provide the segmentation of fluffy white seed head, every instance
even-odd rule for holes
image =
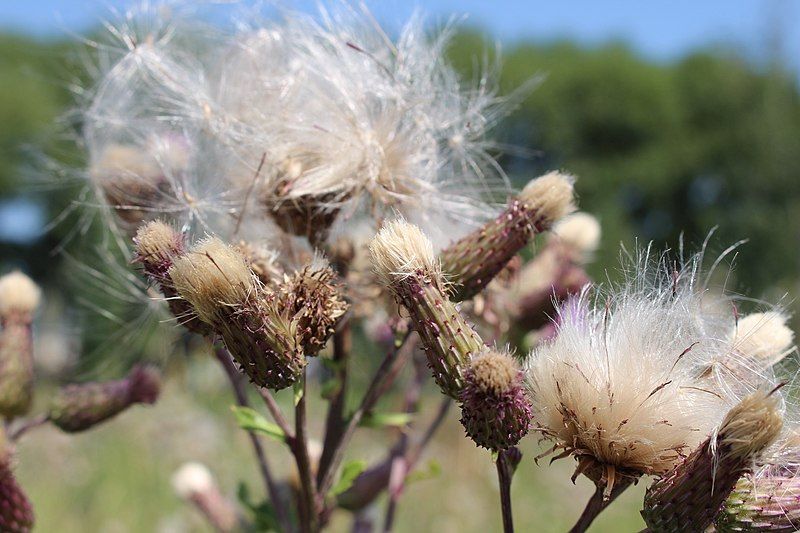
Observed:
[[[554,441],[555,446],[615,467],[641,473],[662,473],[673,467],[689,452],[712,433],[730,408],[758,388],[774,386],[768,375],[762,374],[735,351],[729,337],[734,318],[732,306],[719,305],[718,298],[711,298],[698,275],[698,258],[681,271],[675,272],[666,259],[654,273],[646,259],[635,267],[632,277],[621,287],[588,292],[559,306],[557,337],[535,348],[527,364],[535,420],[543,433]]]
[[[520,201],[537,213],[543,224],[549,225],[560,219],[575,209],[574,198],[574,186],[575,178],[570,175],[553,171],[530,181],[519,194]]]
[[[767,367],[782,359],[791,351],[794,340],[794,332],[787,326],[788,316],[778,311],[769,311],[749,314],[740,319],[731,335],[737,349],[744,355],[764,362]]]
[[[39,304],[41,292],[38,286],[26,275],[19,271],[15,271],[0,277],[0,316],[5,317],[14,313],[31,314]]]
[[[214,488],[215,484],[212,474],[206,466],[201,463],[195,462],[186,462],[174,472],[171,478],[171,482],[174,492],[181,498],[188,499],[198,494],[202,494]]]
[[[221,308],[239,305],[257,288],[257,282],[245,259],[240,253],[217,238],[210,237],[197,244],[186,254],[175,261],[169,272],[171,278],[179,294],[189,302],[203,321],[212,322]]]
[[[600,243],[601,233],[601,227],[597,218],[590,214],[583,212],[576,212],[566,216],[555,224],[552,229],[551,239],[560,243],[566,246],[577,254],[580,259],[587,259],[591,257],[597,249]]]
[[[117,204],[117,216],[170,216],[182,227],[188,223],[232,240],[236,236],[226,218],[243,215],[244,224],[264,223],[267,208],[274,214],[286,202],[340,214],[336,223],[347,228],[360,220],[377,221],[396,211],[431,231],[440,230],[443,241],[467,232],[494,215],[509,191],[508,181],[493,157],[497,147],[486,134],[533,84],[528,84],[517,94],[499,99],[487,74],[473,87],[465,87],[444,56],[454,29],[449,26],[435,36],[425,31],[423,18],[415,17],[392,40],[364,7],[337,2],[314,16],[282,8],[279,19],[261,17],[252,9],[237,20],[234,10],[214,14],[232,17],[233,24],[209,25],[196,3],[181,3],[165,11],[148,2],[108,26],[110,34],[101,43],[95,83],[85,91],[84,138],[89,154],[91,182],[107,196],[99,201]],[[108,198],[108,178],[117,183],[120,194],[137,185],[153,188],[153,197]]]
[[[390,286],[398,279],[404,278],[417,272],[421,272],[427,275],[439,275],[440,267],[431,242],[425,235],[420,228],[401,219],[397,219],[384,224],[369,246],[373,267],[385,285]]]

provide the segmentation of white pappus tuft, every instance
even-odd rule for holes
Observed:
[[[771,390],[777,385],[774,377],[753,359],[737,350],[730,334],[736,321],[732,298],[709,291],[700,275],[702,254],[691,259],[680,270],[664,256],[654,267],[648,251],[638,258],[626,282],[616,287],[587,289],[578,297],[567,301],[558,308],[558,333],[554,339],[535,348],[526,364],[535,421],[543,435],[554,442],[553,451],[563,450],[563,456],[572,454],[581,461],[581,471],[593,465],[603,466],[612,484],[614,475],[636,477],[643,474],[662,474],[672,468],[713,432],[731,407],[756,389]]]
[[[310,211],[324,211],[338,217],[337,226],[350,226],[355,218],[379,220],[397,211],[429,232],[437,230],[449,240],[458,226],[467,231],[494,213],[494,205],[509,192],[507,180],[490,153],[495,147],[485,134],[529,86],[510,98],[499,99],[485,77],[472,89],[465,89],[443,56],[453,29],[450,24],[434,37],[424,31],[422,17],[414,17],[393,41],[365,8],[334,1],[331,10],[321,9],[318,18],[284,9],[278,21],[251,15],[232,29],[207,25],[184,5],[165,9],[154,3],[126,14],[121,24],[107,27],[117,45],[110,47],[92,43],[103,55],[95,86],[86,96],[84,133],[89,156],[89,177],[101,203],[108,204],[126,226],[161,216],[176,217],[179,227],[190,223],[228,238],[245,223],[262,222],[266,214],[272,215],[283,229],[291,231],[283,217],[295,223]]]

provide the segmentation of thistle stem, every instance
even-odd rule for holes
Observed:
[[[285,532],[294,531],[286,511],[286,507],[280,495],[279,489],[271,473],[261,441],[255,433],[248,431],[248,435],[255,453],[261,474],[270,500],[277,513],[277,518]],[[227,350],[221,347],[215,349],[215,354],[222,366],[231,384],[238,405],[249,408],[249,402],[241,380],[241,376],[237,371]]]
[[[604,499],[604,486],[598,486],[595,492],[589,500],[583,512],[576,523],[569,532],[571,533],[581,533],[585,532],[600,513],[604,510],[621,494],[633,483],[625,478],[618,479],[608,499]]]
[[[17,441],[26,433],[31,430],[41,426],[48,422],[49,418],[47,415],[39,415],[25,420],[19,425],[11,431],[10,431],[8,436],[11,441]]]
[[[334,476],[344,456],[344,450],[366,412],[370,410],[381,396],[381,389],[385,381],[391,374],[391,370],[397,360],[408,361],[419,337],[413,332],[409,332],[397,347],[388,354],[374,376],[359,406],[349,419],[339,442],[332,453],[330,462],[325,470],[320,467],[320,475],[319,494],[325,495],[332,486]]]
[[[500,490],[501,509],[504,533],[513,533],[514,529],[513,524],[512,507],[511,503],[510,490],[513,473],[513,469],[509,463],[504,451],[500,451],[497,456],[496,465]]]
[[[316,486],[311,468],[307,444],[306,393],[306,378],[305,373],[302,379],[302,394],[297,403],[295,410],[295,437],[292,442],[292,448],[296,461],[301,484],[303,501],[300,507],[301,527],[304,533],[315,533],[318,529],[319,518],[317,508]]]
[[[344,323],[333,333],[333,360],[335,367],[335,378],[338,382],[338,387],[330,402],[326,420],[326,428],[317,482],[321,482],[320,473],[326,471],[332,459],[333,453],[341,439],[346,426],[344,416],[346,401],[346,393],[348,377],[347,367],[349,351],[351,340],[351,330],[349,321],[347,316]]]
[[[273,419],[287,437],[287,441],[291,441],[295,438],[293,430],[284,415],[280,407],[277,403],[269,390],[265,388],[258,388],[259,392],[263,400]]]

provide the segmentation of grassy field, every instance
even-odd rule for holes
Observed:
[[[196,361],[168,381],[162,400],[152,408],[137,408],[92,431],[70,437],[48,426],[30,433],[20,444],[17,471],[35,506],[38,531],[67,533],[182,532],[211,531],[199,517],[173,494],[168,479],[183,461],[198,460],[212,466],[224,492],[234,498],[240,479],[249,484],[252,493],[261,495],[261,484],[254,469],[251,452],[243,432],[236,427],[228,409],[230,400],[217,369],[210,361]],[[441,466],[441,474],[436,478],[418,481],[409,486],[398,510],[396,531],[478,532],[500,530],[498,490],[490,455],[462,437],[457,409],[451,409],[448,420],[427,452],[424,462],[435,459]],[[532,435],[523,444],[525,457],[514,480],[513,497],[518,531],[558,532],[567,530],[578,516],[594,487],[583,478],[574,487],[568,478],[575,463],[567,459],[548,466],[546,459],[537,466],[532,460],[540,448]],[[643,489],[641,484],[624,495],[594,524],[593,532],[621,532],[641,530],[644,525],[638,515]],[[353,457],[376,460],[382,456],[387,436],[376,430],[362,429],[354,445]],[[286,456],[278,444],[268,443],[268,451],[272,465],[283,475],[288,475]],[[350,517],[344,512],[334,517],[331,531],[349,531]],[[424,403],[431,411],[439,400],[432,390]],[[381,500],[373,511],[382,520],[383,504]]]

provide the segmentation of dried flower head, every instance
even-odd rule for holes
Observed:
[[[298,326],[297,330],[305,355],[310,356],[316,355],[324,346],[334,331],[335,326],[349,307],[342,294],[342,287],[335,274],[326,262],[318,260],[287,277],[277,289],[279,293],[278,303]]]
[[[67,432],[78,432],[87,430],[117,415],[135,404],[153,404],[158,398],[161,388],[160,372],[148,367],[136,367],[124,378],[120,380],[69,385],[60,389],[51,400],[48,418],[54,425]]]
[[[778,399],[763,392],[757,392],[746,397],[728,412],[718,429],[691,454],[675,468],[661,477],[648,489],[642,514],[650,530],[657,532],[703,531],[710,525],[741,476],[751,468],[755,460],[762,451],[775,441],[784,426]]]
[[[200,320],[191,304],[185,299],[180,297],[171,277],[169,271],[176,259],[186,254],[186,235],[176,230],[170,225],[160,221],[151,221],[140,226],[133,240],[135,248],[135,261],[141,263],[148,278],[157,285],[168,304],[171,313],[187,330],[203,335],[208,335],[211,331],[207,324]]]
[[[241,305],[258,287],[257,281],[242,255],[238,251],[216,238],[210,237],[198,243],[185,255],[176,259],[168,272],[179,294],[190,303],[202,320],[213,325],[221,313]]]
[[[91,165],[88,171],[90,178],[119,218],[133,229],[153,215],[162,197],[170,186],[158,162],[153,155],[132,145],[112,144],[103,148]]]
[[[524,388],[522,371],[512,355],[492,350],[487,350],[470,361],[464,377],[465,384],[459,395],[462,414],[461,422],[467,434],[477,445],[493,450],[504,450],[516,444],[527,434],[531,421],[531,407]]]
[[[792,351],[794,338],[794,333],[787,325],[788,318],[785,314],[775,311],[748,314],[739,320],[732,335],[735,346],[738,351],[749,358],[762,361],[765,367],[771,366],[779,361]]]
[[[225,220],[232,214],[248,226],[269,216],[285,231],[308,237],[316,246],[324,240],[332,226],[351,226],[356,220],[379,220],[396,211],[446,237],[465,224],[477,225],[495,212],[494,203],[508,192],[507,179],[494,160],[495,145],[486,134],[534,83],[528,83],[514,95],[497,98],[489,75],[483,75],[474,87],[465,87],[444,56],[453,26],[433,36],[424,30],[422,17],[414,17],[393,41],[365,7],[339,3],[314,17],[283,8],[280,20],[262,18],[251,13],[232,24],[209,25],[193,5],[171,6],[169,15],[147,2],[138,9],[129,10],[98,47],[100,56],[95,83],[85,91],[84,134],[90,162],[88,175],[99,200],[110,207],[126,230],[159,215],[193,223],[233,241]]]
[[[451,297],[455,301],[466,300],[480,292],[537,233],[547,229],[558,219],[574,209],[573,196],[573,177],[552,172],[533,180],[510,202],[506,210],[493,220],[444,249],[440,255],[444,272],[451,277],[455,287]]]
[[[169,273],[179,294],[189,302],[202,320],[208,324],[221,336],[234,359],[246,375],[259,386],[278,390],[288,387],[297,380],[306,364],[299,330],[300,324],[281,304],[277,295],[265,288],[249,268],[245,259],[239,252],[216,238],[209,238],[199,243],[185,255],[175,261]]]
[[[554,441],[553,451],[560,449],[581,459],[581,468],[598,464],[604,468],[610,481],[622,475],[662,474],[674,468],[712,432],[732,404],[760,386],[771,384],[769,378],[747,365],[735,366],[729,363],[740,360],[728,336],[735,317],[731,308],[710,297],[698,275],[702,255],[695,258],[677,272],[666,259],[653,271],[647,255],[634,268],[636,273],[620,289],[587,291],[559,306],[557,336],[536,348],[527,364],[535,423],[543,434]]]
[[[0,277],[0,319],[4,321],[9,319],[16,315],[23,317],[27,317],[26,320],[30,322],[30,316],[39,304],[41,292],[39,288],[30,278],[20,271],[15,271]]]
[[[435,380],[445,394],[457,399],[463,384],[463,374],[472,356],[482,352],[486,346],[448,298],[446,286],[431,243],[419,228],[402,220],[386,223],[370,244],[370,253],[377,275],[409,313],[414,328],[420,335]]]

